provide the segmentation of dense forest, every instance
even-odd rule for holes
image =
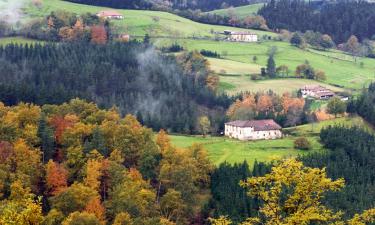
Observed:
[[[258,14],[263,16],[266,19],[268,27],[272,29],[286,29],[292,31],[300,31],[304,32],[308,30],[317,31],[321,33],[330,35],[336,43],[343,43],[352,35],[356,36],[361,40],[372,37],[375,33],[375,4],[364,1],[338,1],[333,3],[329,2],[320,5],[313,2],[300,0],[272,0],[272,1],[259,10]]]
[[[187,224],[195,219],[202,224],[199,213],[203,203],[199,201],[202,191],[207,190],[210,181],[209,175],[213,168],[204,149],[197,144],[187,149],[177,149],[171,146],[168,135],[162,130],[156,136],[151,129],[142,126],[133,115],[122,117],[116,109],[101,110],[95,104],[75,99],[61,105],[45,105],[41,107],[31,104],[20,104],[9,108],[0,102],[0,224],[65,225],[83,224],[88,225],[101,225],[105,224],[162,225]]]
[[[123,0],[109,0],[105,1],[97,0],[66,0],[72,2],[84,4],[93,5],[103,6],[115,8],[134,9],[153,9],[151,8],[160,9],[164,8],[167,9],[179,9],[183,10],[187,9],[191,9],[193,10],[198,9],[202,11],[208,11],[225,7],[234,6],[234,7],[239,6],[246,5],[257,2],[253,0],[204,0],[198,1],[176,0]]]
[[[110,43],[106,45],[97,45],[84,42],[68,43],[36,45],[30,46],[7,45],[0,48],[0,100],[7,105],[12,105],[22,102],[29,102],[39,104],[59,104],[77,97],[94,101],[101,107],[109,108],[116,105],[123,115],[132,112],[144,124],[157,130],[165,128],[171,131],[188,133],[197,131],[197,118],[203,113],[210,117],[214,130],[218,130],[224,119],[225,110],[233,101],[225,95],[217,95],[214,90],[218,83],[209,73],[207,61],[197,52],[185,53],[177,57],[171,56],[164,56],[148,45],[135,42],[127,43]]]
[[[373,125],[375,125],[375,109],[374,105],[375,101],[375,83],[371,83],[368,89],[364,89],[361,94],[355,99],[351,100],[348,105],[348,112],[351,113],[356,113],[360,115]]]
[[[312,167],[326,168],[328,176],[334,179],[344,178],[345,182],[345,186],[341,192],[329,192],[323,200],[324,204],[337,211],[341,210],[348,219],[355,214],[369,208],[374,207],[375,197],[375,173],[373,169],[375,166],[375,139],[373,135],[359,128],[338,127],[328,127],[322,130],[321,135],[321,139],[326,148],[329,149],[327,153],[316,153],[301,157],[300,160],[306,165]],[[239,165],[234,165],[222,164],[214,171],[211,177],[211,185],[212,199],[210,203],[210,208],[215,210],[216,215],[228,215],[234,222],[241,221],[248,217],[253,216],[258,212],[260,202],[257,199],[246,196],[246,192],[243,188],[239,187],[239,182],[247,177],[256,176],[262,176],[270,171],[272,165],[260,163],[255,163],[253,167],[249,169],[247,162]]]

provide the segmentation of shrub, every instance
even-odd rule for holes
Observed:
[[[309,150],[311,147],[311,145],[308,139],[304,137],[299,137],[301,138],[297,138],[294,142],[294,146],[296,149],[305,150]]]

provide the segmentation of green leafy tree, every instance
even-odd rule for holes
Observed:
[[[204,137],[206,136],[210,129],[211,125],[209,118],[207,116],[203,116],[199,118],[199,126],[201,133]]]
[[[346,110],[346,103],[342,101],[339,97],[334,97],[330,99],[328,103],[327,108],[328,113],[333,114],[334,114],[336,118],[338,114],[343,114]]]
[[[292,36],[290,40],[290,42],[292,45],[300,47],[303,43],[304,41],[302,36],[297,32],[295,32]]]

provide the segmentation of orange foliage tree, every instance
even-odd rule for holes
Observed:
[[[47,163],[46,168],[46,181],[49,193],[50,194],[54,196],[54,195],[58,194],[63,191],[67,188],[67,174],[68,172],[59,164],[51,160]]]
[[[107,32],[104,26],[102,25],[91,26],[91,42],[95,44],[105,44],[107,41]]]

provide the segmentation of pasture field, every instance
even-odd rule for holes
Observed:
[[[194,143],[201,143],[208,152],[209,157],[216,166],[226,161],[230,163],[239,163],[245,160],[251,165],[256,161],[267,162],[276,159],[291,157],[307,154],[314,152],[320,152],[325,151],[319,140],[319,132],[324,127],[337,124],[348,126],[356,125],[365,127],[366,129],[370,129],[368,125],[359,117],[350,118],[348,117],[343,117],[331,120],[318,123],[299,126],[292,128],[288,128],[283,131],[289,135],[282,139],[270,140],[248,141],[249,142],[235,140],[224,137],[208,137],[204,138],[200,136],[187,136],[171,135],[171,139],[173,144],[178,147],[185,148],[190,146]],[[308,138],[312,145],[312,149],[307,151],[294,149],[294,141],[296,138],[302,136]]]
[[[208,62],[210,63],[210,67],[214,72],[219,73],[219,74],[224,72],[227,74],[235,75],[252,74],[258,74],[261,69],[261,66],[256,64],[245,63],[231,60],[220,59],[216,58],[207,58]]]
[[[223,41],[201,40],[177,40],[178,43],[188,50],[199,50],[203,49],[218,52],[224,60],[225,59],[255,65],[260,65],[264,67],[267,63],[269,49],[273,47],[278,48],[275,57],[276,66],[285,65],[289,66],[290,74],[294,74],[295,68],[299,65],[307,61],[317,70],[322,70],[326,73],[327,79],[324,83],[339,85],[346,88],[359,89],[369,84],[375,77],[375,59],[365,58],[358,58],[356,62],[353,60],[348,60],[348,55],[336,50],[328,51],[306,50],[302,50],[285,42],[273,41],[267,41],[259,43],[240,43]],[[158,41],[158,45],[165,45],[170,44],[168,40]],[[252,59],[256,55],[258,60],[254,63]],[[363,61],[363,66],[360,65]]]
[[[256,3],[258,4],[253,4],[244,6],[227,8],[228,9],[221,9],[208,12],[207,13],[211,14],[215,14],[223,16],[229,16],[232,14],[233,14],[239,18],[244,18],[251,15],[256,15],[256,14],[260,8],[265,4],[262,3]]]
[[[4,38],[0,38],[0,45],[5,45],[13,43],[14,44],[29,44],[40,43],[44,43],[41,41],[39,41],[22,37],[8,37]]]
[[[240,31],[247,30],[244,29],[221,26],[209,25],[195,22],[175,15],[170,13],[157,11],[137,10],[124,10],[116,9],[117,12],[123,14],[124,18],[123,20],[115,20],[111,22],[117,27],[119,32],[127,33],[133,36],[143,36],[147,33],[153,36],[174,37],[178,38],[199,37],[213,38],[216,35],[212,32],[221,32],[228,29]],[[74,13],[80,14],[87,13],[96,13],[109,8],[77,4],[63,1],[61,0],[44,0],[41,8],[38,8],[32,4],[30,0],[27,1],[30,1],[29,6],[24,9],[26,15],[25,19],[29,19],[37,17],[44,17],[53,11],[64,10]],[[272,33],[263,31],[252,30],[250,31],[261,35],[268,34],[266,35],[276,36]]]
[[[254,81],[250,79],[250,76],[246,75],[239,75],[235,76],[225,75],[220,75],[220,83],[225,84],[218,87],[230,95],[235,95],[236,93],[248,91],[253,92],[265,92],[271,90],[276,93],[281,94],[288,92],[295,92],[299,90],[303,85],[320,85],[325,87],[336,92],[340,92],[344,89],[327,84],[319,82],[314,80],[304,79],[288,78],[282,79],[262,80]],[[229,84],[231,85],[224,85]]]

